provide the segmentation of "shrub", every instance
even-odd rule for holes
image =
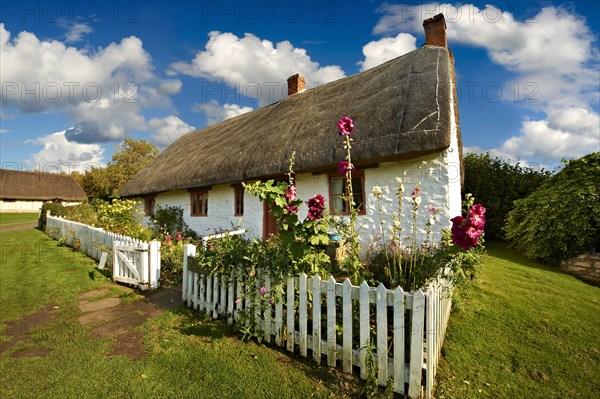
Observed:
[[[50,211],[51,216],[64,216],[65,211],[65,207],[61,203],[55,202],[47,202],[42,205],[40,216],[40,221],[38,221],[38,225],[41,229],[45,229],[47,220],[47,211]]]
[[[152,236],[152,230],[143,226],[141,221],[143,216],[139,202],[133,200],[123,199],[114,199],[111,204],[104,202],[95,202],[93,206],[97,209],[97,225],[107,231],[108,231],[146,241],[150,240]]]
[[[562,260],[573,257],[600,246],[600,151],[575,160],[568,161],[560,172],[546,180],[538,189],[525,199],[516,201],[515,208],[509,214],[505,230],[508,239],[512,245],[531,258],[541,260],[550,264],[557,264]]]
[[[90,225],[94,225],[97,221],[97,217],[96,213],[91,205],[87,203],[82,203],[77,205],[73,206],[64,207],[63,214],[66,219],[77,222]]]
[[[514,207],[513,202],[527,196],[537,189],[550,174],[548,171],[534,169],[517,163],[513,165],[504,160],[492,157],[489,153],[483,154],[469,154],[464,158],[465,178],[463,189],[463,193],[470,193],[485,205],[487,210],[486,239],[505,239],[503,229],[508,214]]]
[[[166,207],[156,206],[154,215],[151,221],[151,226],[155,238],[163,239],[165,236],[170,235],[174,236],[177,232],[181,232],[186,237],[197,239],[197,235],[195,231],[191,230],[184,220],[183,213],[184,212],[183,208],[175,206],[164,206]]]

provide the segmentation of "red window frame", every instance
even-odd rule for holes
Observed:
[[[331,214],[335,216],[338,215],[348,215],[347,209],[349,209],[347,201],[343,204],[344,210],[340,211],[333,208],[336,201],[336,197],[340,197],[343,195],[347,195],[347,189],[346,178],[338,173],[333,173],[328,175],[329,179],[329,205]],[[353,182],[360,181],[361,188],[360,192],[355,191],[353,185],[353,191],[355,203],[360,207],[358,211],[359,215],[366,215],[365,202],[366,197],[365,194],[365,180],[364,171],[360,170],[354,170],[352,173],[352,178]],[[343,183],[344,193],[334,193],[333,188],[333,181],[337,179],[343,179]]]
[[[244,187],[240,184],[236,184],[238,185],[234,185],[234,215],[237,216],[243,216],[244,214]]]
[[[190,216],[207,216],[208,212],[208,191],[196,191],[190,193],[191,204],[190,209]]]
[[[147,196],[145,197],[144,198],[144,212],[146,216],[152,216],[154,215],[154,211],[156,199],[156,196]]]

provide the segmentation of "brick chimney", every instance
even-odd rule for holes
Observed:
[[[427,19],[423,21],[423,25],[425,32],[425,45],[439,46],[448,49],[447,41],[446,36],[446,25],[444,15],[441,13],[431,18]]]
[[[304,91],[305,87],[305,78],[300,74],[296,74],[292,76],[291,76],[287,79],[288,85],[288,96]]]

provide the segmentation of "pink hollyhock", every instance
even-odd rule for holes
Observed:
[[[480,230],[484,228],[486,221],[485,214],[486,210],[481,204],[477,204],[472,206],[470,210],[470,214],[469,219],[471,225]]]
[[[290,214],[293,214],[297,212],[298,208],[298,206],[294,205],[286,205],[285,208]]]
[[[275,303],[275,301],[273,297],[272,296],[269,300],[269,304],[272,305],[276,304]]]
[[[266,294],[267,290],[266,286],[262,285],[264,286],[261,286],[260,290],[259,290],[262,296],[264,296]]]
[[[309,199],[307,203],[309,209],[308,212],[308,216],[310,220],[314,220],[322,218],[323,211],[325,207],[325,199],[320,193],[314,197]]]
[[[289,202],[294,201],[296,198],[296,187],[293,185],[289,185],[291,186],[286,187],[286,192],[285,196],[288,201]]]
[[[348,136],[353,132],[354,128],[353,122],[351,118],[347,117],[343,117],[338,121],[338,125],[339,135],[342,136]]]
[[[354,169],[354,167],[350,162],[346,161],[340,161],[338,165],[338,170],[340,174],[344,175],[348,172],[347,171]]]
[[[411,193],[411,197],[414,198],[418,197],[421,193],[421,189],[418,185]]]
[[[182,232],[176,232],[176,241],[178,242],[182,241],[183,237],[182,239]]]
[[[165,237],[165,241],[168,243],[172,241],[173,239],[171,235],[168,235]]]

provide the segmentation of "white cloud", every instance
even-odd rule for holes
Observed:
[[[241,38],[231,33],[223,33],[214,31],[209,33],[209,38],[204,50],[198,52],[191,62],[179,62],[171,64],[169,74],[179,73],[195,77],[201,77],[223,81],[230,85],[235,86],[239,92],[257,99],[261,105],[269,104],[282,98],[287,92],[287,78],[297,73],[301,73],[307,80],[307,87],[323,84],[346,76],[343,71],[338,65],[323,66],[312,60],[305,49],[295,47],[288,41],[283,41],[275,44],[267,40],[263,40],[252,34],[247,33]]]
[[[361,65],[361,71],[366,70],[412,51],[416,49],[416,37],[410,34],[401,32],[395,37],[386,37],[376,41],[372,41],[365,45],[362,50],[362,51],[366,59],[358,64]]]
[[[11,130],[4,129],[0,129],[0,134],[5,133],[11,132]]]
[[[133,129],[143,127],[146,121],[141,113],[143,108],[157,105],[171,106],[169,96],[181,90],[181,81],[160,81],[154,76],[151,57],[144,49],[141,40],[134,36],[123,38],[120,42],[92,50],[70,47],[59,41],[41,40],[31,33],[24,31],[12,39],[4,24],[0,23],[0,60],[3,107],[24,113],[63,111],[75,127],[66,133],[67,139],[85,143],[104,142],[113,140],[120,141]]]
[[[82,40],[84,36],[94,31],[88,24],[84,23],[79,23],[75,22],[69,26],[69,29],[65,36],[65,43],[74,43]]]
[[[152,140],[160,147],[163,148],[167,147],[180,137],[187,133],[188,133],[197,129],[193,126],[189,125],[176,116],[170,116],[163,118],[153,118],[148,121],[148,128],[155,131],[155,133],[151,135]]]
[[[252,107],[226,103],[221,105],[215,100],[211,100],[206,103],[195,103],[192,107],[192,112],[201,112],[205,113],[207,120],[207,125],[211,125],[236,116],[252,111]]]
[[[36,153],[32,154],[30,162],[36,165],[36,169],[49,170],[53,168],[67,172],[75,170],[82,171],[94,166],[100,166],[104,165],[103,155],[105,150],[98,144],[81,144],[66,140],[65,131],[60,131],[54,133],[42,136],[32,140],[25,141],[25,144],[42,145],[43,149]]]
[[[493,62],[516,74],[514,81],[522,88],[528,87],[527,93],[536,101],[522,105],[546,113],[546,119],[524,120],[519,135],[510,138],[500,147],[495,150],[515,158],[525,156],[543,159],[552,163],[563,157],[576,157],[599,149],[600,143],[599,115],[592,110],[593,103],[597,101],[600,82],[598,52],[594,45],[596,40],[585,19],[562,8],[550,7],[540,8],[535,15],[528,9],[531,18],[525,21],[517,20],[513,14],[490,5],[480,8],[471,4],[456,6],[445,3],[429,3],[418,6],[399,4],[385,4],[379,9],[383,14],[372,32],[380,34],[387,34],[405,31],[422,34],[422,21],[443,11],[446,17],[448,40],[450,44],[462,44],[486,49]]]

